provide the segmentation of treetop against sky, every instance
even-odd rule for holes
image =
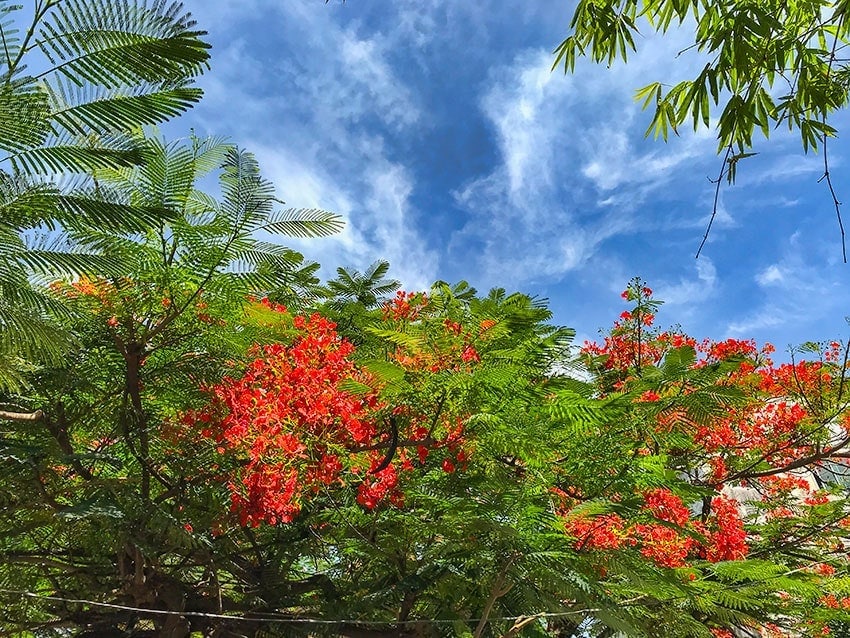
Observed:
[[[727,638],[842,635],[850,621],[850,342],[825,338],[823,318],[842,303],[839,258],[808,236],[818,226],[789,201],[769,232],[745,214],[761,206],[732,196],[799,188],[801,202],[815,196],[797,183],[790,135],[753,156],[748,125],[765,125],[780,112],[759,89],[774,71],[761,71],[750,35],[767,40],[784,26],[759,5],[695,6],[701,34],[706,21],[744,30],[729,33],[735,48],[703,68],[734,95],[716,124],[721,131],[721,176],[704,192],[692,186],[688,168],[709,166],[708,135],[676,136],[667,148],[644,146],[624,86],[680,58],[683,72],[695,70],[683,31],[648,40],[628,66],[561,77],[547,70],[553,54],[539,48],[557,24],[549,9],[517,11],[522,27],[501,40],[509,15],[425,3],[423,11],[349,12],[351,5],[255,5],[237,21],[231,4],[198,7],[219,27],[222,73],[199,76],[207,68],[206,32],[198,30],[180,3],[46,0],[34,3],[35,25],[19,40],[7,15],[23,10],[0,0],[0,630],[13,635],[611,636],[614,634]],[[703,89],[681,85],[645,91],[655,99],[658,129],[680,128],[692,106],[710,127],[713,115]],[[833,107],[844,99],[830,79],[834,55],[801,49],[808,56],[830,56],[813,78],[799,72],[790,102],[825,91]],[[704,195],[717,224],[694,275],[681,270],[681,250],[707,218],[695,215]],[[635,5],[579,4],[578,14],[610,22],[626,45]],[[179,121],[193,133],[168,142],[155,128],[195,104],[197,78],[209,92],[208,104]],[[823,7],[785,2],[777,11],[793,13],[792,36],[801,28],[816,40]],[[775,329],[808,342],[786,357],[750,336]],[[809,108],[788,105],[807,146],[825,129]],[[620,292],[621,271],[635,264],[661,280],[660,291],[636,276]],[[301,51],[245,36],[265,31],[288,43],[306,32]],[[580,322],[617,317],[596,341]],[[240,144],[198,134],[215,120]],[[788,259],[767,257],[773,245],[808,246]],[[654,21],[684,5],[642,4]],[[324,285],[318,257],[328,268],[351,259]],[[738,171],[738,188],[718,190],[725,172]],[[26,62],[41,53],[39,78],[23,74]],[[843,51],[842,13],[832,51]],[[657,315],[685,324],[663,328]]]
[[[752,140],[758,155],[739,162],[736,186],[722,188],[712,234],[698,261],[693,258],[710,216],[720,161],[713,132],[683,126],[664,143],[643,137],[653,115],[634,102],[634,91],[655,80],[671,84],[698,76],[706,56],[687,47],[693,42],[689,28],[675,29],[662,38],[645,29],[636,39],[639,52],[607,69],[579,58],[574,75],[552,70],[553,51],[568,32],[572,4],[503,2],[494,7],[431,1],[382,8],[365,3],[280,3],[255,0],[246,11],[221,1],[185,3],[210,31],[212,70],[201,79],[206,99],[175,126],[230,136],[256,153],[282,198],[296,206],[318,206],[345,215],[349,225],[339,237],[299,246],[331,271],[340,264],[361,268],[383,257],[408,288],[423,288],[436,279],[465,279],[482,290],[494,285],[520,288],[550,299],[559,321],[590,337],[605,324],[620,284],[638,273],[651,283],[687,329],[717,338],[746,336],[775,342],[781,355],[787,345],[843,335],[850,276],[841,263],[841,247],[832,200],[821,178],[822,156],[803,155],[798,134],[778,127],[766,144],[757,131]],[[840,200],[846,179],[843,137],[829,145],[832,177]],[[848,116],[841,112],[830,121],[841,132]]]

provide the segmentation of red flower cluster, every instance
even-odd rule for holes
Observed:
[[[218,325],[224,325],[224,320],[215,319],[200,311],[206,308],[206,303],[202,301],[199,292],[176,289],[163,289],[159,282],[132,280],[128,278],[111,279],[82,277],[71,283],[56,281],[49,286],[52,291],[85,307],[93,314],[105,320],[106,325],[117,333],[123,328],[129,330],[133,325],[137,331],[139,325],[156,325],[157,318],[172,317],[180,314],[187,306],[191,305],[197,319],[203,322]]]
[[[341,457],[349,448],[367,443],[377,434],[372,412],[379,407],[375,395],[357,396],[340,389],[340,383],[358,374],[349,358],[354,346],[338,337],[333,323],[318,315],[308,317],[293,317],[293,325],[303,333],[291,346],[275,344],[256,349],[256,356],[242,377],[225,379],[211,390],[215,399],[207,409],[186,415],[186,419],[207,423],[201,434],[215,439],[220,452],[235,454],[245,459],[236,479],[230,483],[233,510],[238,512],[242,524],[290,522],[299,513],[303,501],[323,488],[340,480],[343,467]]]
[[[640,553],[662,567],[674,568],[684,566],[688,557],[698,544],[694,538],[684,535],[669,527],[656,524],[637,524],[634,529],[634,537],[641,547]]]
[[[827,608],[850,610],[850,597],[844,597],[838,598],[833,594],[828,594],[820,599],[820,603]]]
[[[690,510],[685,506],[680,498],[668,490],[662,488],[658,488],[647,492],[644,496],[645,504],[644,506],[652,515],[660,520],[675,524],[680,527],[684,527],[690,518]]]
[[[396,294],[395,298],[385,303],[382,308],[383,318],[385,319],[413,321],[417,320],[423,308],[427,306],[428,302],[428,296],[424,293],[407,292],[399,290]]]
[[[758,355],[759,351],[754,340],[737,340],[732,338],[719,342],[714,342],[707,340],[700,344],[700,351],[704,352],[709,361],[722,361],[734,358],[738,358],[753,359]]]
[[[408,370],[435,373],[443,371],[469,371],[473,364],[481,362],[481,355],[474,345],[478,340],[486,339],[485,333],[497,324],[494,320],[484,320],[479,323],[477,337],[469,330],[465,330],[462,324],[449,318],[442,318],[439,323],[431,321],[433,310],[426,293],[406,293],[400,290],[394,299],[383,305],[383,317],[385,321],[416,322],[418,332],[423,338],[420,347],[400,347],[391,355],[396,362]]]
[[[773,499],[777,497],[785,497],[789,495],[795,490],[801,490],[805,492],[810,492],[810,487],[809,482],[802,477],[790,474],[780,476],[776,475],[767,476],[759,478],[759,483],[764,491],[763,500]]]
[[[719,419],[709,424],[699,426],[694,435],[695,441],[711,452],[724,448],[736,450],[739,455],[747,451],[776,450],[785,449],[785,442],[789,443],[808,414],[801,406],[783,401],[768,403],[753,403],[740,410],[732,411],[728,417]],[[788,449],[788,453],[795,453]]]
[[[334,324],[316,313],[310,317],[294,316],[290,322],[299,335],[291,345],[277,344],[255,347],[253,360],[241,376],[225,378],[211,390],[214,400],[204,409],[184,415],[184,424],[200,426],[202,437],[214,440],[218,453],[233,457],[235,469],[229,482],[233,512],[238,514],[243,525],[290,523],[299,513],[304,503],[333,485],[357,481],[357,503],[370,510],[385,502],[401,507],[404,498],[398,482],[405,473],[415,469],[404,447],[397,449],[388,463],[384,460],[390,446],[388,420],[390,411],[399,439],[416,445],[419,464],[424,466],[431,452],[440,449],[445,452],[433,462],[447,474],[466,467],[469,454],[461,416],[445,410],[438,418],[404,404],[403,399],[391,410],[377,399],[377,391],[357,395],[344,390],[347,379],[373,385],[376,379],[358,369],[351,359],[354,347],[338,336]],[[395,359],[410,365],[413,371],[432,372],[438,362],[440,370],[467,368],[481,359],[460,324],[446,319],[440,327],[447,339],[436,339],[433,353],[404,355],[400,349]],[[401,293],[385,309],[389,319],[411,321],[422,317],[428,301],[423,294]],[[258,302],[273,312],[286,313],[286,308],[265,298]]]
[[[738,560],[744,558],[748,552],[748,547],[746,541],[747,535],[740,514],[738,503],[733,499],[722,495],[713,498],[711,504],[711,512],[715,530],[709,533],[709,542],[705,549],[707,559],[712,562],[731,560]]]
[[[626,324],[616,321],[610,335],[605,337],[604,343],[600,345],[594,342],[585,341],[581,351],[583,355],[588,355],[592,357],[601,357],[603,369],[625,372],[641,367],[656,365],[662,360],[667,350],[666,343],[657,339],[636,339],[634,331]],[[630,315],[626,322],[635,321]]]
[[[759,390],[778,396],[805,396],[809,397],[820,396],[830,385],[832,378],[821,361],[802,361],[795,364],[783,364],[776,368],[771,367],[758,370],[759,378]]]
[[[461,354],[461,361],[468,363],[473,362],[477,363],[481,360],[480,356],[476,350],[472,345],[466,345]]]
[[[391,464],[382,470],[366,478],[360,485],[358,489],[357,502],[367,509],[373,509],[379,504],[388,498],[395,506],[400,506],[403,502],[403,494],[397,489],[398,483],[398,474],[395,465]],[[377,467],[377,460],[372,468]]]
[[[575,545],[578,549],[595,550],[612,550],[626,546],[639,548],[640,552],[659,566],[672,568],[685,566],[689,557],[699,555],[713,562],[743,558],[747,552],[746,536],[736,500],[721,496],[712,499],[712,509],[707,526],[698,520],[691,520],[691,512],[684,504],[680,498],[667,489],[659,488],[645,493],[642,511],[651,519],[637,522],[627,521],[617,514],[608,514],[595,517],[571,517],[565,512],[565,527],[568,534],[576,539]],[[704,536],[707,541],[703,547],[687,530]]]

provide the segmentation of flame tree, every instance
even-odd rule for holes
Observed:
[[[483,297],[464,283],[384,298],[379,307],[346,314],[337,290],[297,307],[283,307],[273,293],[250,301],[233,289],[232,272],[187,303],[176,296],[190,290],[176,267],[158,278],[84,279],[54,286],[55,293],[80,310],[71,328],[81,341],[74,363],[34,373],[32,394],[15,399],[40,412],[31,422],[7,421],[4,431],[2,583],[6,631],[74,632],[78,635],[340,635],[359,636],[650,635],[654,636],[819,635],[842,632],[850,601],[845,545],[847,512],[843,474],[847,456],[846,348],[837,343],[807,346],[807,360],[774,365],[770,348],[747,341],[710,342],[654,327],[660,302],[637,280],[623,293],[628,306],[602,341],[570,350],[571,331],[549,325],[550,313],[541,301],[495,289]],[[168,326],[149,338],[138,369],[139,413],[127,388],[126,334],[147,330],[174,315]],[[344,338],[326,314],[351,318]],[[127,416],[141,413],[148,442],[143,453],[138,420]]]

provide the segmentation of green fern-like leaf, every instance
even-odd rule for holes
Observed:
[[[269,215],[268,220],[257,229],[294,237],[321,237],[331,235],[340,232],[344,226],[340,217],[330,212],[318,209],[295,209],[291,208]]]

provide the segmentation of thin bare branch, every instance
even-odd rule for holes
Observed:
[[[718,210],[718,205],[720,189],[722,180],[726,172],[730,157],[733,149],[731,143],[727,148],[725,155],[722,162],[720,171],[716,180],[708,180],[715,184],[715,189],[712,212],[703,238],[696,253],[695,259],[698,259],[707,240]]]

